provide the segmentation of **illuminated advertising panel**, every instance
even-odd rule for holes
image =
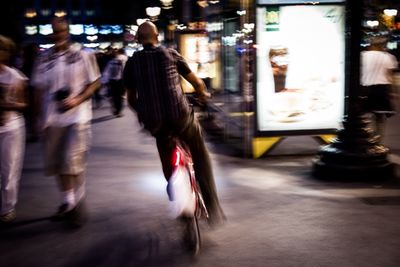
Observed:
[[[182,33],[179,37],[179,51],[182,55],[187,61],[190,68],[197,76],[203,79],[211,78],[213,77],[214,57],[209,44],[209,37],[204,33]],[[194,92],[194,88],[186,80],[182,80],[182,85],[184,93],[190,93]]]
[[[339,4],[330,4],[328,5],[271,5],[257,6],[257,72],[256,91],[257,113],[257,129],[260,134],[273,135],[278,133],[287,134],[310,131],[325,132],[340,128],[340,124],[344,114],[344,104],[345,92],[344,87],[345,61],[345,46],[344,31],[345,25],[344,6]]]

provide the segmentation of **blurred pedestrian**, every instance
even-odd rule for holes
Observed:
[[[115,51],[114,56],[107,64],[102,74],[102,82],[108,86],[111,98],[112,108],[112,112],[114,116],[120,117],[122,116],[123,102],[125,91],[122,78],[123,76],[123,70],[128,59],[123,49],[119,49]]]
[[[16,216],[15,206],[17,202],[19,183],[24,156],[25,140],[25,130],[24,119],[22,115],[22,110],[27,107],[24,93],[27,79],[22,73],[12,67],[8,66],[10,58],[15,48],[13,41],[6,37],[0,35],[0,160],[0,178],[1,198],[0,221],[4,223],[12,222]]]
[[[387,118],[395,114],[394,96],[393,79],[394,70],[398,68],[398,62],[394,55],[391,54],[386,51],[387,38],[379,36],[371,38],[371,44],[369,48],[361,53],[361,83],[365,98],[365,111],[368,113],[372,113],[374,129],[377,137],[379,141],[382,141],[384,134],[386,122]]]
[[[115,54],[115,49],[114,49],[110,46],[108,46],[98,59],[98,63],[100,71],[101,74],[103,75],[105,68],[110,60],[114,58]],[[111,96],[109,88],[104,82],[103,76],[101,81],[102,83],[102,89],[95,92],[102,91],[103,91],[103,96],[104,94],[106,98],[110,98]],[[105,90],[105,94],[104,92]]]
[[[139,120],[144,126],[156,139],[157,146],[165,177],[168,181],[172,171],[171,160],[172,153],[171,140],[167,138],[171,133],[188,145],[193,158],[195,172],[198,179],[205,203],[209,212],[209,223],[214,224],[222,223],[225,217],[219,202],[212,169],[211,161],[205,144],[201,127],[194,114],[193,110],[189,105],[180,84],[180,74],[192,84],[201,102],[206,102],[210,95],[207,91],[203,81],[192,72],[187,63],[177,51],[160,46],[158,42],[158,30],[152,22],[145,22],[139,26],[137,34],[138,41],[143,45],[143,50],[137,52],[128,60],[124,72],[124,82],[127,88],[129,105],[136,111]]]
[[[26,88],[27,102],[28,106],[24,113],[26,122],[27,134],[27,142],[36,142],[39,138],[37,129],[38,123],[36,120],[38,119],[38,108],[35,103],[34,98],[33,88],[29,83]],[[28,43],[23,47],[22,58],[22,64],[21,71],[26,75],[29,80],[32,74],[33,69],[33,65],[38,55],[39,51],[39,46],[35,43]]]
[[[112,58],[112,52],[111,54],[112,49],[111,47],[107,47],[105,51],[106,52],[100,51],[99,50],[96,54],[96,60],[101,74],[104,70],[107,64]],[[106,85],[102,84],[101,88],[95,91],[93,97],[92,97],[95,103],[95,107],[96,109],[102,107],[104,98],[104,90],[106,95],[108,98],[108,89]]]
[[[93,94],[99,87],[100,74],[96,60],[95,55],[71,45],[69,30],[69,24],[65,18],[53,18],[52,23],[54,46],[39,56],[32,78],[32,84],[39,94],[45,114],[43,127],[45,148],[45,174],[57,176],[59,184],[62,200],[54,219],[66,219],[76,225],[81,225],[86,216],[84,212],[85,186],[85,171],[91,133],[91,121],[92,117],[91,98]]]

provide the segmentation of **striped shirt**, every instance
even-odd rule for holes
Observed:
[[[136,52],[128,61],[124,70],[124,83],[128,90],[135,90],[137,99],[135,108],[140,122],[143,123],[144,127],[154,134],[160,129],[169,125],[174,125],[189,114],[190,108],[186,98],[181,87],[179,74],[184,76],[192,72],[184,59],[177,51],[160,46],[145,45],[143,50]]]

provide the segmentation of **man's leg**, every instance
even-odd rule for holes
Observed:
[[[63,201],[64,204],[61,205],[59,210],[57,214],[53,217],[55,220],[66,219],[71,226],[78,227],[82,226],[86,222],[88,218],[85,205],[83,200],[84,192],[84,182],[81,175],[59,175],[59,183],[61,192],[64,198]]]
[[[171,139],[168,138],[164,136],[158,136],[160,137],[156,137],[156,141],[157,147],[162,165],[163,172],[166,180],[168,181],[170,177],[172,174],[172,155],[174,146]]]
[[[84,198],[85,194],[85,184],[84,173],[77,175],[59,175],[58,178],[59,187],[63,197],[63,203],[67,203],[71,206],[71,210],[73,208]]]
[[[63,130],[63,137],[61,141],[60,151],[57,153],[63,155],[60,159],[59,166],[57,166],[57,172],[61,174],[58,176],[59,186],[62,198],[62,204],[60,207],[58,214],[62,214],[72,210],[81,203],[85,193],[85,174],[84,176],[87,154],[91,136],[89,124],[75,124],[67,127]]]
[[[119,86],[119,81],[115,80],[111,80],[110,83],[111,95],[113,110],[113,115],[118,116],[120,115],[121,109],[122,108],[121,101],[121,94]]]
[[[115,88],[117,93],[115,103],[116,110],[118,115],[122,115],[123,103],[123,97],[125,92],[123,82],[122,80],[118,80],[117,82],[116,80],[116,84]]]
[[[59,212],[62,213],[68,212],[74,208],[76,204],[74,188],[74,180],[76,179],[76,175],[59,175],[58,177],[58,181],[61,194],[62,198],[62,204]]]
[[[194,118],[194,114],[191,115],[186,128],[181,132],[180,137],[189,147],[191,152],[194,165],[195,173],[197,179],[207,208],[210,216],[210,223],[217,224],[222,222],[225,220],[225,216],[219,202],[218,196],[213,174],[211,162],[204,140],[201,127],[197,120]]]

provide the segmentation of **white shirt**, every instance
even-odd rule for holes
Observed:
[[[387,52],[381,51],[376,51],[372,50],[370,51],[365,51],[361,52],[361,84],[364,86],[376,85],[381,84],[392,84],[392,78],[388,75],[390,70],[394,70],[398,67],[398,63],[396,58],[391,54]]]
[[[2,92],[3,96],[2,97],[8,98],[12,98],[15,94],[15,85],[19,84],[26,81],[27,77],[23,74],[15,69],[5,66],[4,65],[4,69],[0,73],[0,84]],[[6,111],[6,119],[3,126],[0,126],[0,133],[9,131],[17,129],[25,124],[22,116],[20,112],[14,111]]]
[[[102,74],[102,83],[105,84],[107,83],[111,80],[121,80],[123,75],[123,70],[128,59],[127,55],[119,54],[112,59],[108,62]]]
[[[31,83],[34,87],[44,91],[44,107],[45,112],[44,123],[44,127],[51,126],[66,126],[77,123],[88,123],[92,118],[92,111],[90,99],[71,109],[65,112],[60,112],[57,108],[57,102],[54,98],[57,91],[64,88],[69,88],[71,96],[75,96],[82,92],[86,86],[94,82],[101,77],[96,60],[95,54],[71,47],[66,51],[56,53],[52,48],[45,52],[39,58],[32,75]]]

